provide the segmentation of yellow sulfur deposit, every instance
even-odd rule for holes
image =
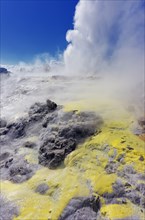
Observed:
[[[104,214],[104,217],[107,213],[107,216],[111,219],[121,219],[129,217],[133,215],[134,213],[133,214],[133,209],[131,205],[129,204],[126,205],[122,204],[124,205],[114,204],[110,204],[112,205],[107,205],[101,208],[101,212],[103,216]]]

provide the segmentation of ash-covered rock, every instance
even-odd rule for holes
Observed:
[[[3,220],[13,220],[14,217],[18,216],[19,212],[19,210],[17,206],[11,201],[9,201],[2,195],[0,195],[0,219]]]
[[[94,196],[90,197],[78,197],[71,199],[71,200],[66,207],[59,218],[59,220],[89,220],[96,220],[97,218],[97,212],[99,211],[100,207],[100,201],[99,197],[97,198]]]
[[[130,178],[128,181],[125,182],[121,180],[123,179],[117,179],[117,181],[113,184],[112,189],[113,187],[113,192],[111,193],[104,193],[104,195],[103,196],[107,204],[126,204],[127,202],[127,200],[129,200],[136,205],[140,207],[145,208],[145,201],[144,197],[145,193],[145,184],[137,184],[133,182],[132,183]]]
[[[66,155],[67,155],[74,150],[75,150],[76,146],[76,142],[75,139],[71,139],[57,138],[56,139],[51,137],[52,138],[48,138],[47,142],[46,139],[40,148],[39,151],[39,163],[50,168],[54,168],[60,165],[61,163],[64,159]]]
[[[42,125],[45,129],[46,128],[48,124],[53,123],[54,125],[55,121],[57,124],[58,118],[58,112],[54,111],[53,113],[45,115],[47,116],[45,117],[44,118],[42,122]]]
[[[90,112],[82,112],[78,113],[74,111],[66,113],[62,112],[57,113],[48,115],[42,123],[43,127],[46,127],[45,131],[41,134],[42,136],[42,142],[39,151],[39,163],[50,168],[55,168],[61,164],[61,163],[69,153],[76,149],[77,145],[77,144],[81,143],[84,139],[94,134],[99,129],[101,124],[102,124],[102,119],[94,113]]]
[[[14,139],[17,138],[19,138],[25,135],[25,131],[26,127],[28,124],[28,123],[27,119],[23,118],[21,118],[15,122],[8,123],[6,129],[7,127],[7,132],[9,136],[10,137]]]
[[[11,155],[7,152],[0,155],[2,156],[1,165],[1,179],[8,180],[9,180],[15,183],[20,183],[25,181],[31,178],[35,172],[35,171],[37,168],[37,166],[32,164],[30,164],[22,157],[17,157],[13,155]]]
[[[41,183],[43,184],[38,185],[36,189],[35,188],[35,192],[42,194],[45,194],[46,192],[49,188],[49,186],[45,183]]]
[[[39,103],[36,103],[30,107],[28,114],[29,114],[30,120],[38,121],[39,120],[43,118],[44,116],[53,111],[56,110],[57,106],[57,104],[48,99],[45,104],[41,103],[37,102]]]

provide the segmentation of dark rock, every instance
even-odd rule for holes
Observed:
[[[78,140],[80,140],[80,139],[88,137],[92,135],[96,132],[96,124],[92,122],[90,123],[85,122],[83,123],[77,123],[73,125],[68,125],[63,128],[59,130],[59,136],[61,137],[70,138],[74,138]]]
[[[43,183],[39,185],[38,185],[35,191],[36,192],[40,193],[41,194],[45,194],[45,193],[49,188],[47,184]]]
[[[40,147],[39,151],[39,155],[38,160],[39,158],[39,163],[50,168],[54,168],[60,165],[63,160],[64,160],[65,156],[74,150],[75,150],[76,146],[76,141],[72,139],[57,139],[49,138],[47,143],[46,140],[43,145]]]
[[[43,120],[42,122],[42,126],[46,128],[48,124],[53,123],[55,123],[58,118],[56,117],[58,117],[58,113],[56,112],[52,112],[54,113],[51,113],[47,115],[46,116]]]
[[[76,146],[86,138],[92,135],[97,131],[100,126],[102,122],[102,119],[91,112],[84,112],[76,113],[76,111],[73,111],[65,113],[61,111],[59,113],[57,112],[47,114],[42,123],[42,126],[46,128],[46,129],[42,135],[42,142],[39,151],[39,163],[50,168],[54,168],[60,165],[63,160],[64,160],[66,156],[74,150],[75,150]]]
[[[78,197],[71,199],[71,200],[66,207],[59,218],[59,220],[74,220],[72,219],[81,220],[91,220],[89,219],[93,220],[97,218],[97,212],[99,211],[100,207],[100,201],[99,197],[97,198],[94,196],[90,197]]]
[[[35,143],[30,141],[26,141],[23,145],[23,147],[30,148],[35,148],[36,146],[36,144]]]
[[[46,102],[47,106],[49,110],[55,110],[57,108],[57,104],[56,103],[51,101],[51,100],[48,99]]]
[[[57,104],[51,101],[52,100],[48,100],[47,99],[46,104],[40,103],[38,102],[31,106],[28,113],[30,118],[30,120],[32,120],[37,121],[41,119],[47,114],[53,111],[57,108]]]
[[[5,163],[5,168],[9,168],[13,162],[13,158],[9,158]]]
[[[21,118],[21,120],[20,118],[17,122],[11,123],[10,123],[7,125],[8,133],[10,137],[15,139],[16,138],[23,137],[21,136],[25,135],[25,129],[27,125],[27,123],[28,123],[26,119]]]
[[[8,129],[4,127],[5,128],[0,128],[0,136],[5,135],[7,134],[9,130]]]
[[[28,113],[31,121],[34,120],[32,121],[37,121],[43,118],[48,112],[47,105],[45,104],[39,103],[35,103],[35,104],[31,106]]]
[[[4,67],[0,67],[0,74],[7,74],[11,72],[9,71],[5,68]]]

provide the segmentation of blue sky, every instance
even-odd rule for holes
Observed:
[[[24,61],[26,62],[32,60],[36,55],[45,53],[49,53],[54,57],[58,51],[62,51],[66,48],[67,44],[65,38],[67,30],[73,28],[73,17],[76,5],[79,0],[29,0],[31,1],[25,0],[14,1],[12,0],[2,0],[1,3],[1,63],[16,63],[20,61]]]

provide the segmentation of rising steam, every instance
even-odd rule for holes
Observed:
[[[114,73],[118,75],[120,74],[128,76],[132,76],[136,78],[141,78],[143,75],[144,58],[143,54],[144,36],[144,12],[143,3],[141,0],[135,1],[123,1],[125,0],[117,1],[86,1],[80,0],[76,7],[74,19],[74,29],[67,32],[66,39],[69,44],[64,53],[64,60],[66,67],[67,74],[68,73],[85,75],[83,74],[93,74],[108,73],[112,74]]]

